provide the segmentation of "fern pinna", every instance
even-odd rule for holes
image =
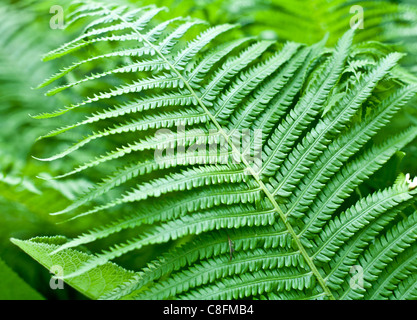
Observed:
[[[369,183],[384,165],[417,136],[417,127],[398,133],[388,140],[376,142],[377,133],[417,91],[417,85],[404,83],[392,72],[403,55],[395,52],[385,54],[376,43],[352,45],[354,30],[347,31],[333,50],[325,48],[325,40],[311,46],[290,42],[283,45],[251,37],[242,37],[236,25],[209,26],[202,21],[186,18],[158,20],[164,9],[151,6],[135,9],[89,1],[77,3],[68,25],[85,23],[82,35],[46,55],[46,60],[73,56],[78,59],[47,80],[41,87],[60,82],[48,95],[71,91],[84,98],[52,113],[35,116],[40,119],[70,116],[68,124],[47,134],[43,138],[66,135],[71,139],[84,135],[77,143],[43,161],[72,157],[79,165],[56,179],[76,174],[100,180],[80,198],[56,214],[77,221],[87,215],[108,215],[109,224],[96,226],[71,240],[61,236],[12,241],[45,266],[62,265],[64,280],[92,299],[234,299],[238,298],[273,299],[413,299],[416,295],[416,264],[417,212],[414,205],[417,181],[404,173],[376,189]],[[158,255],[149,257],[145,267],[128,271],[110,261],[129,256],[134,262],[143,259],[143,247],[156,247]],[[83,150],[90,147],[98,154],[95,159],[84,159]],[[356,271],[363,279],[356,284],[351,281]],[[95,243],[103,251],[88,252]]]

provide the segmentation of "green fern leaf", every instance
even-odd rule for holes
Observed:
[[[47,267],[56,260],[66,264],[72,255],[80,259],[66,270],[63,279],[90,297],[104,299],[238,299],[246,298],[313,299],[415,298],[415,245],[416,214],[414,209],[417,181],[404,174],[375,188],[372,183],[389,160],[417,136],[415,126],[377,144],[373,140],[395,115],[417,92],[416,85],[400,78],[396,67],[404,55],[373,43],[352,46],[355,30],[345,32],[334,49],[324,49],[326,39],[311,46],[290,42],[283,44],[251,37],[240,37],[237,25],[227,24],[211,27],[198,20],[178,18],[162,21],[158,17],[162,9],[151,6],[138,9],[81,1],[75,8],[71,23],[85,21],[84,34],[44,56],[46,60],[64,60],[70,55],[79,58],[40,85],[44,87],[57,83],[48,95],[75,93],[78,100],[54,112],[35,116],[41,119],[76,114],[78,119],[40,137],[53,139],[75,133],[83,137],[65,149],[40,160],[64,162],[89,150],[94,156],[80,159],[74,168],[54,178],[62,178],[76,174],[93,178],[96,184],[67,206],[53,214],[68,220],[80,220],[87,216],[99,216],[109,222],[94,226],[72,239],[12,240],[20,247]],[[140,256],[144,267],[127,266],[132,272],[117,267],[110,261],[127,256]],[[349,283],[352,267],[363,269],[363,287]],[[110,270],[115,273],[93,283],[91,288],[83,286],[86,277]],[[159,256],[150,258],[142,254],[151,247],[157,250]],[[87,255],[77,250],[85,245],[96,253]]]

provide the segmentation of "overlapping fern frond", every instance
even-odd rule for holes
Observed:
[[[237,22],[241,23],[246,32],[253,34],[261,33],[264,37],[276,39],[282,41],[290,40],[310,44],[320,41],[325,34],[329,33],[329,43],[333,45],[346,30],[346,25],[358,23],[363,18],[360,28],[357,33],[355,40],[359,42],[368,40],[395,43],[401,43],[412,49],[416,35],[415,28],[417,21],[417,8],[414,1],[380,0],[297,0],[290,2],[282,0],[247,0],[238,2],[230,0],[173,0],[153,1],[141,0],[143,4],[153,3],[160,5],[165,5],[171,9],[177,14],[194,16],[200,18],[205,18],[213,23]]]
[[[235,25],[210,26],[199,20],[178,17],[161,23],[155,18],[163,9],[152,6],[134,9],[88,1],[76,5],[71,24],[87,18],[84,34],[44,56],[46,60],[78,57],[40,86],[57,85],[49,91],[50,96],[73,90],[82,98],[54,112],[39,114],[37,118],[67,117],[68,124],[47,134],[42,139],[77,131],[86,137],[43,161],[50,161],[81,154],[90,147],[96,151],[96,157],[79,163],[71,172],[63,172],[58,178],[87,174],[100,179],[93,188],[56,214],[68,219],[81,219],[92,215],[108,217],[108,224],[93,227],[74,239],[55,238],[12,241],[46,266],[63,263],[66,281],[90,297],[106,299],[222,299],[243,298],[308,299],[415,298],[415,241],[417,237],[417,213],[414,206],[417,182],[408,175],[400,175],[396,181],[387,181],[376,190],[361,187],[399,151],[417,136],[417,127],[412,127],[376,145],[371,140],[417,92],[417,85],[403,83],[392,71],[402,57],[401,53],[377,51],[377,44],[352,46],[354,30],[346,31],[333,50],[324,49],[324,40],[310,46],[289,42],[281,46],[273,41],[235,37]],[[144,259],[142,248],[156,245],[161,255],[147,259],[147,266],[139,270],[121,258]],[[363,271],[363,285],[351,286],[352,269]],[[89,254],[78,251],[94,243],[103,243],[103,251]],[[89,282],[89,287],[82,281],[87,277],[95,279],[102,270],[109,279],[107,288],[100,280]],[[129,272],[114,265],[112,259],[135,271]]]
[[[347,1],[333,0],[298,0],[290,2],[283,0],[253,0],[248,2],[246,6],[241,6],[235,20],[243,23],[250,33],[260,33],[265,37],[285,41],[290,40],[305,43],[313,43],[319,41],[325,34],[329,34],[329,44],[334,45],[345,31],[346,25],[360,23],[360,27],[355,38],[356,42],[371,41],[377,41],[394,46],[398,49],[408,54],[400,63],[411,74],[411,81],[415,83],[417,57],[415,44],[417,39],[417,7],[415,2],[411,1],[377,0],[351,0]],[[416,122],[416,100],[413,100],[413,107],[409,107],[396,117],[403,122],[411,121]],[[229,6],[234,5],[231,0]],[[410,75],[403,75],[404,79]]]
[[[389,41],[399,43],[406,38],[411,39],[416,36],[414,28],[417,21],[415,2],[411,1],[379,0],[350,0],[346,1],[336,0],[296,0],[291,2],[280,0],[249,0],[238,3],[228,0],[215,0],[201,1],[197,0],[185,1],[169,0],[169,7],[183,14],[202,16],[201,10],[211,22],[241,22],[245,29],[251,32],[264,32],[264,36],[276,38],[281,41],[290,40],[301,42],[313,43],[320,40],[326,33],[330,34],[329,43],[335,44],[340,36],[345,32],[346,25],[359,22],[363,18],[360,28],[356,37],[356,41],[372,40]],[[407,45],[413,43],[409,41],[404,41]],[[154,3],[163,3],[161,0]],[[149,1],[144,0],[143,4]]]

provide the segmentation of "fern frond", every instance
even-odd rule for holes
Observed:
[[[398,77],[394,70],[404,54],[368,43],[352,48],[354,30],[346,31],[334,49],[324,49],[324,40],[311,46],[290,42],[283,44],[251,37],[238,38],[237,25],[227,24],[211,27],[198,20],[177,18],[162,22],[157,18],[162,10],[153,6],[138,9],[81,1],[72,18],[73,24],[87,20],[84,34],[46,55],[46,60],[75,56],[79,59],[52,76],[41,87],[59,83],[48,93],[63,95],[77,91],[78,100],[52,113],[41,113],[36,119],[76,114],[80,117],[41,137],[54,138],[82,134],[82,139],[43,161],[65,160],[91,149],[94,157],[82,157],[74,168],[55,177],[62,178],[75,174],[90,175],[97,182],[68,206],[54,213],[75,221],[86,216],[106,218],[108,222],[88,229],[79,236],[47,249],[51,258],[74,252],[80,246],[93,247],[95,254],[84,258],[63,277],[69,282],[101,269],[117,258],[138,253],[139,257],[148,248],[162,248],[161,255],[143,261],[144,268],[134,268],[136,272],[102,294],[100,299],[221,299],[260,298],[323,299],[413,296],[415,287],[406,281],[414,278],[415,264],[401,264],[397,257],[403,254],[410,262],[414,254],[415,214],[411,208],[416,195],[415,182],[406,174],[373,188],[371,183],[390,159],[417,136],[415,126],[376,145],[373,140],[417,91],[417,87]],[[346,285],[352,265],[360,265],[365,272],[365,288],[359,289]],[[392,271],[391,275],[380,275],[385,267]],[[387,288],[398,288],[391,296]],[[32,255],[31,248],[23,247]]]
[[[371,282],[376,280],[378,276],[392,259],[401,253],[415,241],[416,237],[416,225],[415,221],[416,217],[416,212],[394,226],[372,244],[369,248],[360,258],[358,262],[364,266],[364,287],[362,290],[349,288],[343,294],[340,298],[347,299],[362,296],[365,289],[370,287]]]

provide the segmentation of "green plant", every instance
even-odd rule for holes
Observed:
[[[328,32],[329,36],[328,43],[333,46],[344,33],[347,25],[358,22],[360,18],[364,19],[362,26],[357,32],[355,40],[359,42],[371,40],[401,45],[415,59],[414,43],[416,38],[417,8],[414,1],[382,0],[296,0],[291,2],[282,0],[245,0],[237,2],[230,0],[175,0],[135,1],[144,4],[155,4],[168,7],[177,15],[187,15],[208,20],[211,24],[230,23],[240,23],[246,34],[260,34],[265,38],[278,40],[283,42],[287,40],[310,44],[320,41]],[[415,64],[411,64],[409,68],[415,68]]]
[[[417,137],[417,127],[411,127],[377,144],[373,140],[392,118],[417,93],[417,85],[403,82],[398,64],[403,55],[377,43],[352,44],[354,32],[350,29],[339,40],[335,49],[325,48],[325,39],[311,46],[291,42],[280,44],[273,41],[241,36],[238,26],[228,24],[210,27],[200,20],[181,17],[159,22],[157,14],[163,9],[151,6],[136,9],[82,0],[75,8],[70,25],[85,25],[82,35],[45,56],[45,60],[70,58],[71,63],[42,84],[41,88],[59,82],[47,95],[67,94],[79,100],[55,112],[38,114],[38,119],[67,118],[68,124],[45,135],[41,139],[64,135],[85,136],[76,143],[44,161],[72,158],[79,165],[69,172],[62,172],[56,179],[77,175],[96,181],[95,185],[68,206],[54,213],[72,222],[89,218],[86,232],[72,239],[61,236],[12,241],[47,268],[61,264],[67,282],[88,297],[106,299],[209,299],[254,298],[287,299],[412,299],[416,297],[416,266],[417,212],[414,205],[417,181],[408,175],[381,175],[384,168],[396,173],[402,149]],[[350,285],[352,266],[364,271],[364,286]],[[106,222],[91,220],[95,216]]]

